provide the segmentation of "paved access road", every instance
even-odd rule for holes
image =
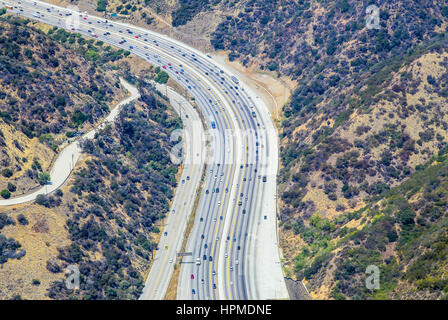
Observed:
[[[193,256],[183,258],[178,289],[178,299],[279,299],[288,298],[279,258],[276,223],[276,176],[278,165],[278,143],[276,133],[267,108],[261,99],[254,94],[250,88],[208,56],[178,41],[145,29],[76,12],[37,1],[5,1],[8,4],[14,4],[13,12],[95,38],[104,42],[127,50],[162,68],[194,97],[195,101],[205,118],[209,129],[207,133],[210,156],[203,155],[207,164],[207,172],[199,200],[195,223],[187,244],[187,251],[192,252]],[[160,258],[167,262],[158,267],[166,270],[172,255],[169,249],[161,248]],[[167,279],[155,284],[156,298],[162,298]],[[79,25],[73,21],[73,17],[79,18]]]
[[[60,152],[50,172],[51,183],[25,195],[12,198],[0,200],[0,207],[3,206],[15,205],[24,203],[34,201],[38,195],[43,195],[53,192],[62,187],[72,172],[74,166],[81,156],[82,150],[78,138]],[[115,120],[123,106],[140,97],[140,95],[136,87],[131,85],[122,79],[120,79],[123,86],[130,92],[130,96],[119,103],[109,114],[98,127],[94,129],[82,136],[83,139],[92,139],[99,130],[103,128],[106,124]]]

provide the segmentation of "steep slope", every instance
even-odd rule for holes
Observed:
[[[82,277],[89,280],[82,281],[80,290],[74,292],[66,288],[64,282],[54,282],[49,290],[49,297],[56,299],[65,299],[72,297],[83,299],[137,299],[143,287],[143,276],[157,246],[155,235],[160,232],[156,224],[169,212],[169,205],[176,182],[177,167],[170,162],[168,153],[172,145],[169,140],[170,131],[180,127],[179,121],[167,108],[166,104],[149,89],[147,84],[141,84],[140,89],[142,96],[136,105],[132,104],[123,109],[116,124],[107,128],[95,137],[93,141],[85,141],[83,148],[88,156],[84,168],[78,170],[70,184],[70,192],[62,200],[60,205],[73,213],[66,223],[72,244],[59,249],[58,262],[53,262],[63,269],[72,264],[78,264]],[[51,208],[54,196],[37,202]]]

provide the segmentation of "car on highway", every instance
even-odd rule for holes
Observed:
[[[195,278],[193,273],[192,275],[191,273],[191,279],[194,279]]]
[[[167,236],[167,232],[165,230],[164,235]]]
[[[233,267],[231,265],[229,269],[231,270],[229,271],[233,271]]]
[[[207,256],[205,255],[203,255],[203,260],[207,260]]]
[[[208,246],[205,242],[204,247],[204,249],[207,249]]]
[[[214,269],[212,272],[213,277],[214,276],[216,275],[216,271]]]
[[[204,279],[201,279],[201,284],[204,284]]]
[[[172,257],[169,261],[169,263],[172,263],[173,261]]]
[[[192,289],[192,293],[194,296],[195,292],[195,289]]]
[[[201,239],[204,239],[205,237],[203,233],[201,236]]]
[[[216,284],[213,284],[213,289],[216,289]]]
[[[212,256],[209,256],[209,261],[213,261],[213,260]]]
[[[200,258],[197,258],[196,261],[196,265],[200,265],[201,263],[201,262]]]

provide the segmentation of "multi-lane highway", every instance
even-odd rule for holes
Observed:
[[[3,1],[13,7],[12,12],[94,38],[127,50],[164,70],[193,96],[208,125],[209,157],[204,151],[202,160],[195,157],[187,161],[207,161],[207,170],[196,213],[194,225],[186,247],[186,252],[192,252],[192,257],[183,257],[178,286],[178,298],[187,299],[267,299],[288,297],[280,263],[276,227],[276,176],[278,164],[278,146],[276,133],[267,108],[261,99],[254,94],[250,88],[208,56],[182,43],[146,29],[77,12],[37,1]],[[172,238],[162,240],[153,268],[157,271],[154,279],[150,273],[142,298],[162,299],[169,280],[174,259],[171,243],[179,247],[178,237]],[[192,198],[176,206],[189,208]],[[190,192],[193,190],[180,186],[178,192]]]
[[[205,163],[206,142],[204,129],[199,115],[195,108],[191,105],[187,99],[165,85],[155,84],[158,90],[169,98],[171,104],[181,116],[184,128],[182,132],[179,131],[172,135],[172,141],[177,141],[177,137],[183,137],[182,141],[171,155],[174,161],[183,161],[182,173],[170,211],[162,231],[162,236],[158,244],[158,248],[142,293],[140,299],[160,300],[164,298],[172,276],[177,259],[177,253],[180,252],[187,228],[187,224],[194,206],[196,193],[199,187]],[[179,153],[180,147],[182,147],[181,153],[183,160]]]

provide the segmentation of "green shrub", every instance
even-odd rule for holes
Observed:
[[[8,199],[10,198],[11,194],[11,192],[9,190],[5,189],[1,191],[0,194],[3,198]]]

